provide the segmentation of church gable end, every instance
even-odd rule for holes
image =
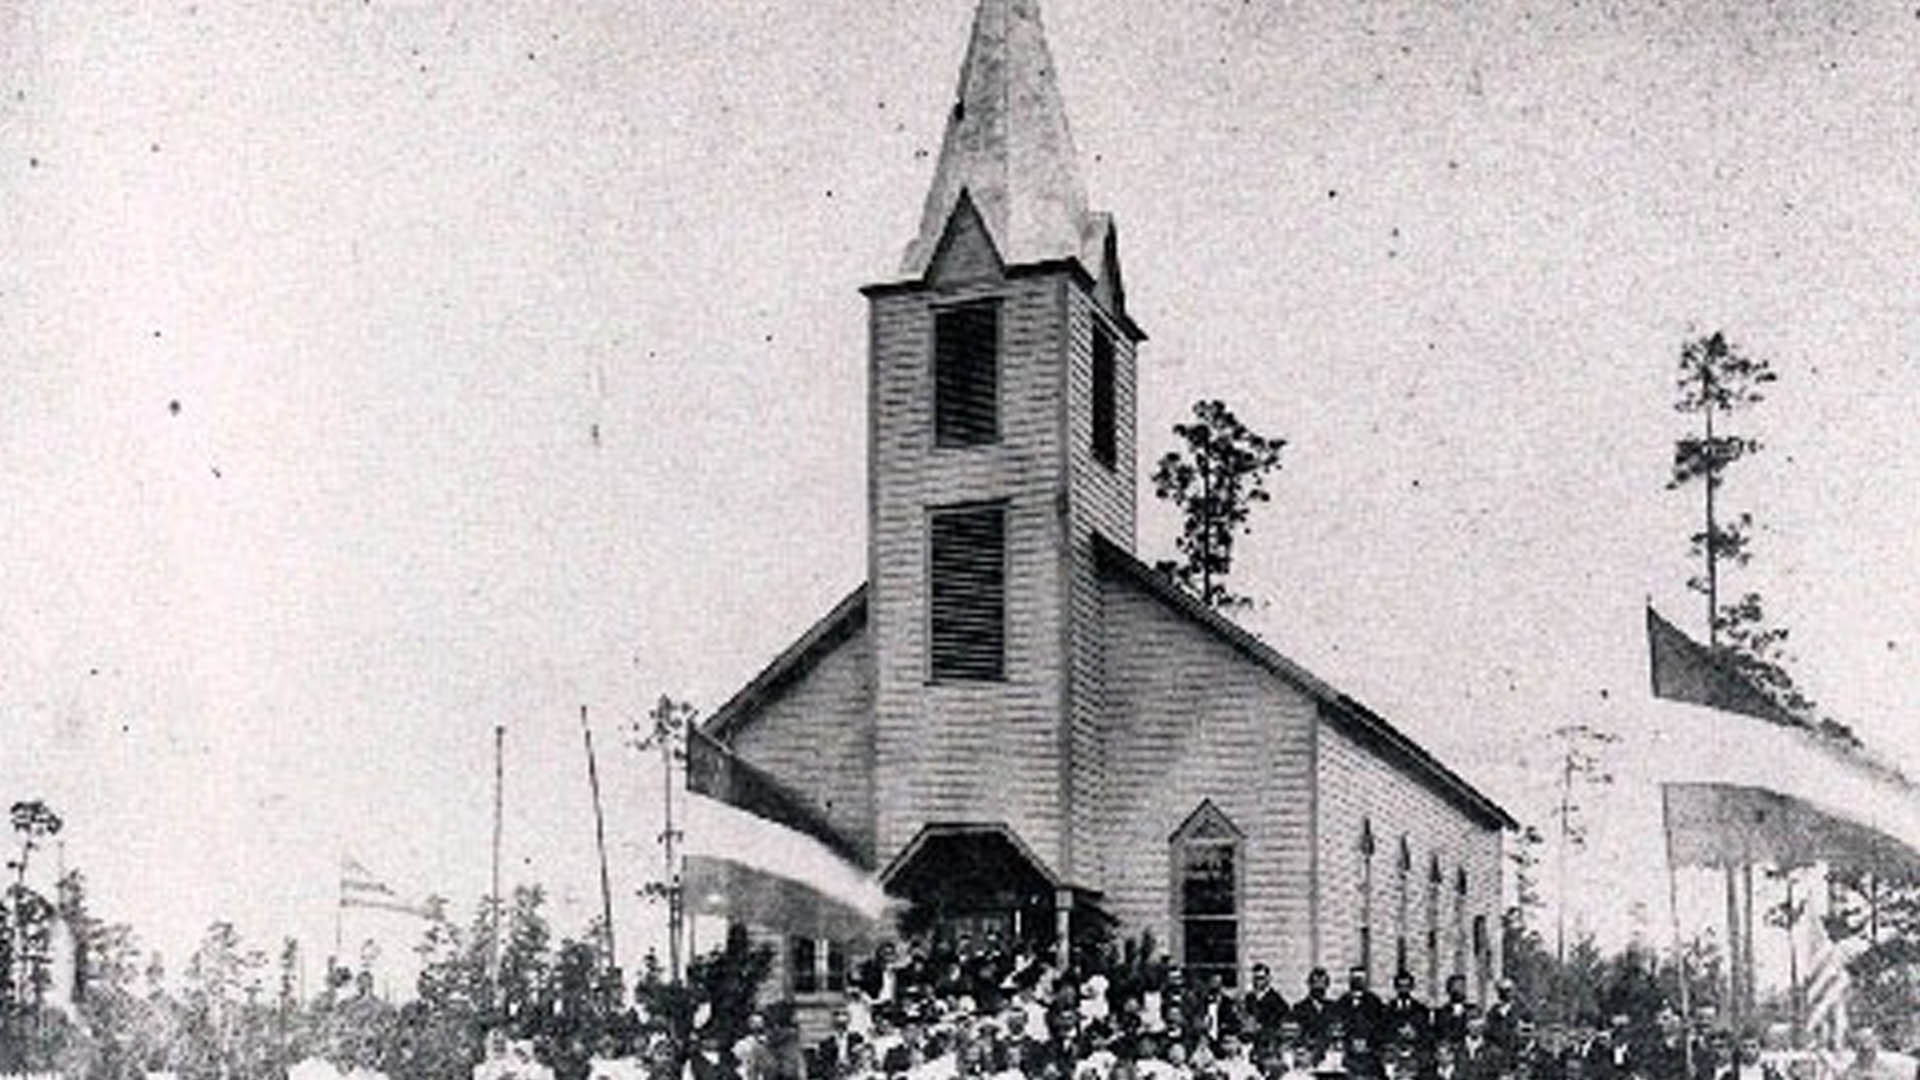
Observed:
[[[874,855],[873,645],[868,625],[866,588],[857,589],[792,644],[708,720],[705,731],[745,761],[773,776],[870,861]]]

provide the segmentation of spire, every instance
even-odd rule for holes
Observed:
[[[1015,264],[1074,257],[1097,275],[1105,245],[1105,217],[1089,214],[1053,64],[1044,37],[1037,0],[980,0],[958,88],[917,236],[908,246],[900,271],[913,279],[925,273],[963,191],[971,199],[1004,262]]]

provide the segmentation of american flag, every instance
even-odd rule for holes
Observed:
[[[1835,943],[1826,933],[1827,889],[1815,888],[1805,917],[1808,970],[1806,985],[1806,1030],[1816,1045],[1831,1048],[1845,1047],[1849,1025],[1847,999],[1852,984],[1847,964],[1867,946],[1857,938],[1847,938]]]
[[[386,910],[424,917],[431,917],[431,909],[428,905],[406,901],[388,884],[351,855],[343,854],[340,863],[339,903],[342,908],[368,908]]]

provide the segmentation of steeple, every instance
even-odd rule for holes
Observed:
[[[901,275],[914,280],[926,273],[963,191],[978,211],[1003,263],[1014,265],[1075,257],[1097,279],[1109,246],[1107,217],[1089,212],[1055,72],[1043,32],[1037,0],[980,0],[959,82],[917,236],[906,248]]]

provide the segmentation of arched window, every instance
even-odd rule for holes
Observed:
[[[1239,943],[1244,835],[1210,800],[1204,800],[1171,837],[1173,951],[1195,985],[1203,985],[1207,976],[1218,974],[1227,986],[1237,985],[1240,955]]]
[[[1441,991],[1438,942],[1439,926],[1439,895],[1444,878],[1438,856],[1436,852],[1430,856],[1426,877],[1425,904],[1426,987],[1429,997],[1437,997]]]
[[[1476,914],[1473,919],[1473,938],[1474,974],[1477,998],[1482,1001],[1487,1001],[1488,984],[1491,974],[1491,943],[1488,935],[1487,918],[1484,914]]]
[[[1395,975],[1409,969],[1409,928],[1410,882],[1412,863],[1410,845],[1407,835],[1403,834],[1398,839],[1396,874]]]
[[[1373,885],[1372,861],[1375,850],[1375,841],[1370,819],[1363,819],[1358,848],[1360,863],[1359,885],[1360,893],[1359,957],[1357,962],[1372,975]]]
[[[1452,973],[1464,976],[1468,975],[1467,960],[1467,931],[1466,914],[1467,880],[1464,867],[1456,867],[1454,879],[1453,934],[1453,950]]]

